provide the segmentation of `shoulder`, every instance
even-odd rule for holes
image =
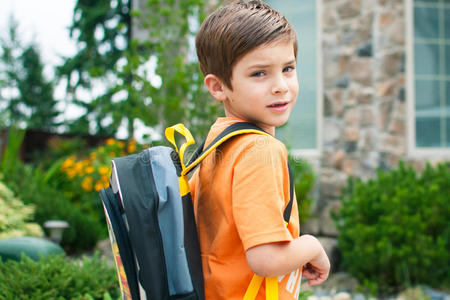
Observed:
[[[241,148],[245,151],[251,150],[263,152],[279,152],[282,154],[288,154],[285,145],[280,141],[272,136],[268,136],[260,134],[244,134],[244,135],[237,137],[234,142],[235,146],[237,146]]]
[[[258,134],[246,134],[244,135],[235,137],[227,146],[227,151],[232,151],[234,157],[237,163],[244,162],[258,164],[263,162],[272,161],[287,160],[287,151],[285,145],[275,137]]]

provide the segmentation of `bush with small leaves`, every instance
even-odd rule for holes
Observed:
[[[360,179],[350,178],[348,186],[342,196],[342,207],[334,217],[339,232],[338,243],[342,256],[343,267],[362,282],[366,282],[368,286],[377,287],[379,293],[390,293],[417,284],[426,284],[438,287],[450,287],[450,217],[450,162],[444,162],[434,167],[430,165],[419,175],[413,168],[400,163],[399,167],[390,171],[379,171],[377,178],[364,182]]]
[[[32,220],[41,225],[46,221],[53,219],[60,219],[69,222],[69,227],[64,230],[61,245],[68,253],[75,253],[90,250],[94,247],[99,239],[106,236],[106,224],[97,219],[93,216],[83,211],[80,205],[72,202],[68,195],[63,191],[52,187],[50,183],[43,182],[37,172],[38,169],[27,165],[20,164],[16,166],[16,172],[8,174],[6,180],[8,185],[15,194],[27,205],[32,205],[35,209]]]
[[[19,261],[10,260],[3,262],[0,261],[0,299],[46,300],[59,299],[91,299],[95,300],[112,299],[120,299],[120,291],[117,278],[113,267],[108,266],[106,262],[95,255],[91,258],[84,258],[78,261],[74,261],[63,255],[42,257],[39,261],[35,261],[25,256]]]
[[[32,204],[26,205],[18,198],[14,194],[5,184],[0,181],[0,239],[24,236],[43,236],[42,228],[36,223],[32,222],[35,208]]]

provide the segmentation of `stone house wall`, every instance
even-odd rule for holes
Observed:
[[[336,254],[336,237],[338,233],[329,213],[340,206],[339,197],[350,176],[367,179],[375,176],[377,169],[388,170],[397,166],[400,160],[410,163],[418,171],[423,170],[428,160],[432,163],[442,161],[446,157],[413,157],[408,152],[407,102],[409,101],[406,91],[406,9],[406,0],[317,0],[322,3],[321,20],[322,29],[323,93],[323,146],[318,173],[318,196],[315,205],[314,217],[302,225],[302,232],[318,235],[335,265],[339,263]]]
[[[322,38],[323,108],[322,141],[323,145],[318,173],[318,195],[315,205],[314,217],[302,225],[302,232],[318,235],[331,259],[333,269],[339,264],[335,239],[338,233],[329,213],[340,206],[339,197],[350,175],[365,179],[375,176],[377,168],[388,169],[397,165],[400,159],[405,159],[407,152],[405,73],[406,51],[405,5],[403,0],[320,0],[322,5],[321,16]]]
[[[319,175],[320,194],[315,213],[320,216],[321,222],[308,229],[325,236],[336,236],[337,232],[329,216],[330,211],[339,205],[337,201],[342,189],[346,185],[348,176],[355,176],[365,179],[374,176],[378,168],[389,169],[405,157],[407,149],[406,134],[405,73],[405,6],[403,0],[322,0],[322,9],[323,97],[323,149],[321,157]]]

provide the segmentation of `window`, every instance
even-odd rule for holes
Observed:
[[[318,35],[318,27],[316,13],[317,9],[316,4],[316,0],[272,0],[268,2],[271,6],[285,15],[296,31],[298,40],[298,54],[297,72],[299,80],[299,94],[296,105],[292,112],[288,123],[282,128],[277,131],[277,136],[283,140],[287,146],[293,149],[310,149],[317,152],[320,148],[319,143],[320,128],[319,124],[320,112],[320,101],[318,87],[321,82],[319,75],[318,59],[320,56],[317,45],[319,40]]]
[[[413,129],[410,137],[412,149],[420,150],[427,149],[441,149],[450,147],[450,2],[446,0],[413,0],[411,15],[412,39],[410,46],[411,61],[413,73],[412,87],[413,97],[412,106],[410,110],[413,119],[410,124]]]

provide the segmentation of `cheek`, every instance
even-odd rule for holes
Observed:
[[[292,93],[297,95],[298,94],[299,86],[298,82],[297,80],[293,80],[290,85],[290,88]]]

